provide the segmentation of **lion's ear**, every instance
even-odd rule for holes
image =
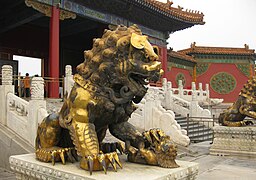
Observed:
[[[136,48],[139,49],[143,49],[145,46],[145,44],[147,40],[147,36],[142,36],[135,33],[132,33],[131,40],[131,45]]]

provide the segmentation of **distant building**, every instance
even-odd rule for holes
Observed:
[[[183,53],[177,52],[170,49],[169,51],[168,49],[168,65],[166,74],[168,81],[171,81],[173,87],[178,87],[178,81],[181,80],[182,80],[184,89],[185,88],[191,88],[191,82],[195,82],[196,80],[196,67],[197,63],[195,59],[191,56],[187,55]]]
[[[223,98],[225,102],[234,102],[238,96],[241,89],[248,79],[254,75],[254,71],[256,56],[254,49],[249,49],[249,46],[245,44],[243,48],[219,47],[196,46],[196,44],[192,43],[190,48],[178,51],[179,52],[172,52],[167,55],[169,55],[168,60],[169,64],[168,68],[171,67],[171,71],[166,73],[168,74],[168,79],[172,80],[175,78],[176,80],[182,77],[186,83],[185,82],[185,87],[190,85],[193,80],[198,83],[209,84],[210,86],[210,94],[212,98]],[[193,62],[196,66],[196,71],[192,71]],[[174,54],[178,54],[180,58],[176,59]],[[191,59],[187,58],[188,55]]]

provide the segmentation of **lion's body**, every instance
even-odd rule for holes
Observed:
[[[143,148],[144,140],[143,135],[127,122],[132,113],[137,108],[132,104],[140,102],[147,90],[144,85],[146,85],[145,79],[156,81],[160,76],[161,70],[157,55],[147,40],[145,36],[142,36],[141,32],[135,25],[128,28],[124,26],[120,26],[114,31],[106,30],[102,38],[94,40],[93,49],[85,52],[85,61],[77,67],[78,73],[74,75],[74,79],[75,83],[70,95],[66,98],[59,114],[53,118],[47,117],[39,127],[37,141],[37,159],[47,162],[53,160],[51,147],[60,147],[69,148],[74,146],[78,154],[81,158],[80,165],[83,169],[98,170],[104,168],[104,163],[112,163],[113,157],[117,161],[116,154],[110,154],[103,155],[101,151],[101,143],[105,136],[107,128],[116,137],[125,142],[130,142],[133,147],[139,148]],[[54,140],[46,140],[47,133],[51,133]],[[50,132],[45,129],[51,129]]]

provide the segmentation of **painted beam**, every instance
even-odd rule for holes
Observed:
[[[103,23],[116,25],[123,24],[127,26],[134,24],[134,23],[124,18],[111,14],[107,13],[103,13],[99,11],[91,9],[80,4],[66,0],[62,0],[61,3],[60,7],[61,9],[75,13],[78,15]],[[166,35],[162,32],[151,29],[139,24],[138,25],[143,33],[154,38],[150,39],[154,44],[164,46],[162,45],[166,45]],[[34,0],[41,3],[47,4],[52,6],[52,1],[48,0]]]

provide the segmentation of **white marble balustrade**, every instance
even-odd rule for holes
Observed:
[[[27,101],[19,97],[14,94],[14,86],[12,80],[12,67],[8,65],[4,65],[2,69],[3,82],[0,86],[0,106],[1,104],[0,112],[1,116],[0,119],[0,123],[6,126],[15,132],[20,136],[30,143],[31,145],[35,144],[36,133],[38,125],[42,120],[42,119],[48,115],[46,108],[46,102],[44,99],[44,82],[43,78],[39,77],[33,77],[31,84],[31,100]]]

